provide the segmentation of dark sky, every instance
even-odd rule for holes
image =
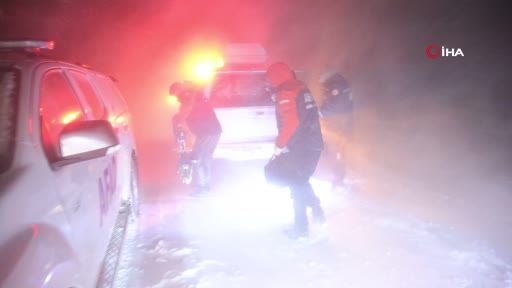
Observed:
[[[361,107],[379,107],[374,113],[409,115],[413,109],[448,107],[460,116],[479,114],[484,115],[486,125],[493,125],[497,122],[511,121],[509,109],[501,109],[509,104],[508,82],[510,36],[507,9],[498,2],[468,1],[349,0],[335,1],[287,1],[283,0],[243,1],[228,0],[212,1],[165,0],[145,1],[126,0],[92,1],[51,0],[44,1],[3,0],[0,10],[0,37],[50,39],[57,40],[56,57],[87,64],[118,78],[122,89],[136,113],[139,127],[147,127],[152,123],[164,123],[167,111],[162,110],[161,100],[170,82],[181,77],[176,72],[183,52],[192,46],[234,42],[260,42],[268,49],[271,59],[285,60],[295,67],[308,70],[313,77],[329,66],[338,68],[353,82]],[[425,57],[424,48],[432,43],[463,49],[465,57],[430,60]],[[150,133],[156,136],[166,123]],[[471,118],[475,125],[481,125],[479,118]]]

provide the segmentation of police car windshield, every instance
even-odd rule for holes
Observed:
[[[19,71],[11,68],[4,68],[0,67],[0,173],[4,172],[9,167],[13,157],[14,136],[16,124],[16,112],[19,89]]]

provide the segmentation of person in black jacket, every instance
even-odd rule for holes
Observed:
[[[321,76],[320,83],[322,84],[324,100],[319,109],[320,115],[325,118],[340,114],[347,114],[353,111],[352,89],[345,77],[338,72],[328,71]]]
[[[214,152],[222,132],[221,126],[211,105],[203,96],[202,91],[191,83],[187,82],[177,82],[170,86],[170,94],[176,96],[181,105],[178,112],[173,118],[173,127],[175,135],[186,126],[191,133],[194,134],[195,138],[190,157],[194,166],[194,178],[195,193],[200,193],[209,191],[211,187],[211,168]]]
[[[345,162],[347,158],[346,152],[350,137],[352,133],[353,119],[354,104],[351,85],[343,75],[332,69],[331,69],[321,75],[320,80],[323,90],[323,96],[324,100],[319,109],[320,116],[323,118],[323,122],[326,132],[330,132],[336,136],[330,138],[330,145],[326,148],[328,157],[327,158],[332,168],[331,170],[335,173],[332,183],[334,188],[345,183],[346,166]]]

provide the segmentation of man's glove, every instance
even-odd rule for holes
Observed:
[[[289,152],[288,148],[286,147],[281,148],[276,145],[274,148],[273,158],[274,157],[279,156],[280,154]]]

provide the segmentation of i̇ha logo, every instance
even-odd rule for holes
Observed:
[[[461,48],[447,48],[443,46],[436,44],[430,44],[432,45],[428,45],[425,51],[427,57],[431,59],[436,59],[440,57],[457,57],[459,56],[464,57],[464,54]]]

